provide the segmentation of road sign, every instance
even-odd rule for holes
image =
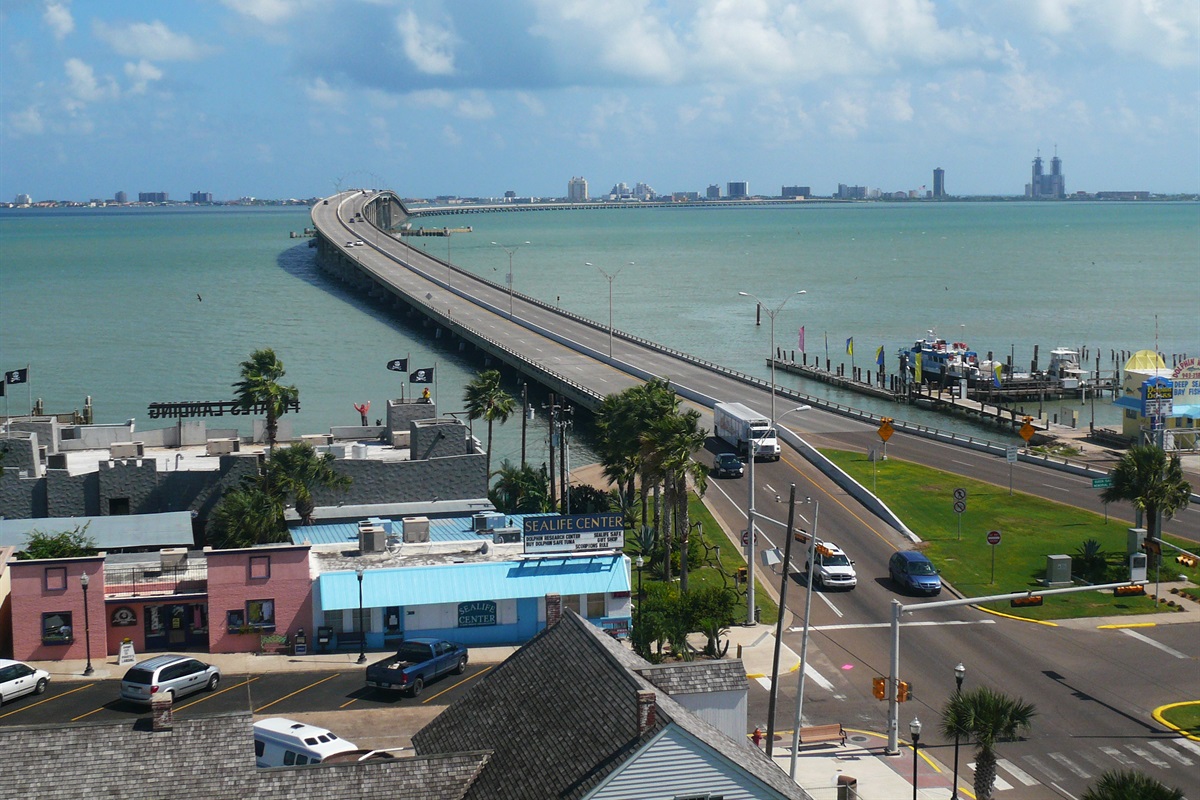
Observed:
[[[742,531],[742,544],[745,548],[749,543],[749,531]],[[755,542],[757,542],[757,536],[755,536]]]
[[[877,431],[882,441],[887,442],[894,432],[890,419],[884,418]]]
[[[1036,431],[1029,421],[1027,420],[1018,431],[1019,435],[1028,443],[1035,433]]]
[[[955,501],[953,508],[955,513],[960,514],[964,513],[966,509],[966,505],[965,501]]]
[[[1112,477],[1106,477],[1102,478],[1094,478],[1092,481],[1092,489],[1098,489],[1111,488],[1114,486]]]
[[[1006,456],[1008,463],[1016,463],[1018,460],[1020,448],[1016,446],[1009,446],[1006,450]]]
[[[996,545],[1000,543],[1001,539],[1001,532],[997,530],[992,530],[987,533],[987,541],[989,545]]]
[[[966,489],[961,487],[955,489],[953,493],[954,499],[958,501],[962,501],[966,499],[967,495]]]

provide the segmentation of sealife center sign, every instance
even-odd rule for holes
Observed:
[[[579,515],[557,515],[526,517],[523,521],[523,543],[525,554],[574,553],[597,551],[620,550],[624,548],[624,516],[619,513],[598,513]]]

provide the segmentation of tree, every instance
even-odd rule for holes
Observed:
[[[95,555],[97,551],[94,540],[85,534],[90,522],[81,526],[77,525],[73,530],[54,533],[46,533],[36,529],[27,534],[25,547],[17,553],[17,558],[23,560],[82,557]]]
[[[318,488],[347,489],[352,482],[351,478],[334,470],[333,465],[336,459],[332,453],[318,454],[312,446],[304,441],[273,452],[268,463],[264,487],[281,501],[291,498],[303,525],[312,525],[312,514],[315,508],[313,490]]]
[[[705,491],[708,471],[691,457],[694,452],[703,448],[708,432],[699,426],[700,413],[693,408],[660,417],[643,436],[644,458],[650,469],[650,474],[662,480],[670,524],[670,528],[664,539],[666,550],[664,580],[671,580],[671,540],[678,540],[685,549],[690,529],[688,503],[688,485],[689,479],[695,484],[700,495]],[[681,555],[681,576],[686,576],[686,555]],[[685,578],[680,590],[687,591]]]
[[[584,484],[570,488],[571,508],[572,512],[577,514],[600,513],[609,512],[618,507],[617,500],[612,493],[587,484]]]
[[[1128,450],[1110,473],[1112,486],[1101,491],[1100,498],[1104,503],[1127,501],[1143,516],[1148,538],[1152,540],[1160,538],[1160,513],[1170,519],[1178,511],[1188,507],[1191,489],[1190,484],[1184,480],[1180,457],[1176,454],[1167,455],[1161,448],[1151,445],[1137,445]]]
[[[1147,775],[1133,770],[1111,770],[1103,773],[1083,794],[1081,800],[1186,800],[1182,790],[1170,787]]]
[[[299,390],[293,385],[283,385],[279,382],[285,374],[283,365],[272,349],[263,349],[252,352],[250,359],[241,363],[241,380],[233,384],[235,400],[243,411],[249,411],[258,405],[264,408],[266,419],[266,437],[269,449],[273,450],[275,445],[279,419],[290,405],[299,401]]]
[[[505,458],[497,473],[498,479],[489,493],[489,498],[497,509],[507,514],[539,513],[549,511],[549,490],[548,477],[545,469],[537,470],[528,464],[518,465]]]
[[[257,482],[253,482],[227,490],[211,514],[208,523],[208,539],[212,546],[218,548],[238,548],[251,547],[259,544],[282,543],[290,540],[283,516],[283,506],[281,500]]]
[[[656,420],[676,412],[679,400],[666,379],[653,379],[645,383],[632,387],[614,395],[607,395],[596,413],[597,453],[604,468],[604,475],[621,490],[623,507],[632,507],[635,490],[640,494],[641,514],[641,526],[648,524],[648,494],[654,482],[648,471],[651,467],[644,459],[642,437]]]
[[[472,420],[483,419],[487,421],[487,450],[485,463],[488,477],[491,478],[490,463],[492,444],[493,422],[500,421],[503,425],[516,410],[516,400],[504,390],[501,383],[501,373],[497,370],[486,370],[465,386],[463,398],[466,407],[468,418]]]
[[[977,800],[991,800],[995,784],[997,760],[996,744],[1001,741],[1014,740],[1021,731],[1029,729],[1036,711],[1033,705],[984,687],[973,690],[955,693],[947,702],[942,715],[942,731],[947,738],[958,736],[969,742],[973,737],[977,745],[976,766],[973,786]]]

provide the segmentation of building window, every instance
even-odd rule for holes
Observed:
[[[251,556],[249,567],[250,572],[249,576],[251,580],[262,579],[270,579],[270,556]]]
[[[561,595],[561,607],[564,612],[568,609],[572,610],[578,614],[582,615],[580,600],[580,595]]]
[[[45,589],[48,591],[60,591],[66,589],[67,576],[65,567],[48,567],[45,571]]]
[[[602,593],[600,594],[591,594],[587,595],[587,618],[594,619],[601,618],[606,616],[606,595]]]
[[[42,614],[42,643],[48,645],[57,645],[70,644],[74,641],[71,612],[50,612]]]
[[[274,600],[268,599],[264,600],[252,600],[247,602],[247,608],[246,620],[248,625],[261,630],[273,631],[275,627]]]

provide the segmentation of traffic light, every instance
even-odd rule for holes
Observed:
[[[1130,596],[1145,595],[1145,589],[1143,585],[1137,584],[1133,584],[1131,585],[1121,586],[1114,588],[1114,596],[1120,597],[1125,596]]]
[[[744,584],[748,582],[748,572],[747,567],[737,567],[736,580],[738,584]]]
[[[898,683],[897,696],[897,702],[904,702],[909,699],[911,691],[911,687],[909,683],[902,681]]]
[[[887,696],[886,687],[886,678],[882,677],[875,677],[872,681],[874,697],[879,700],[885,700]]]
[[[1025,597],[1011,598],[1010,603],[1010,607],[1034,607],[1043,605],[1043,597],[1040,595],[1030,595]]]

